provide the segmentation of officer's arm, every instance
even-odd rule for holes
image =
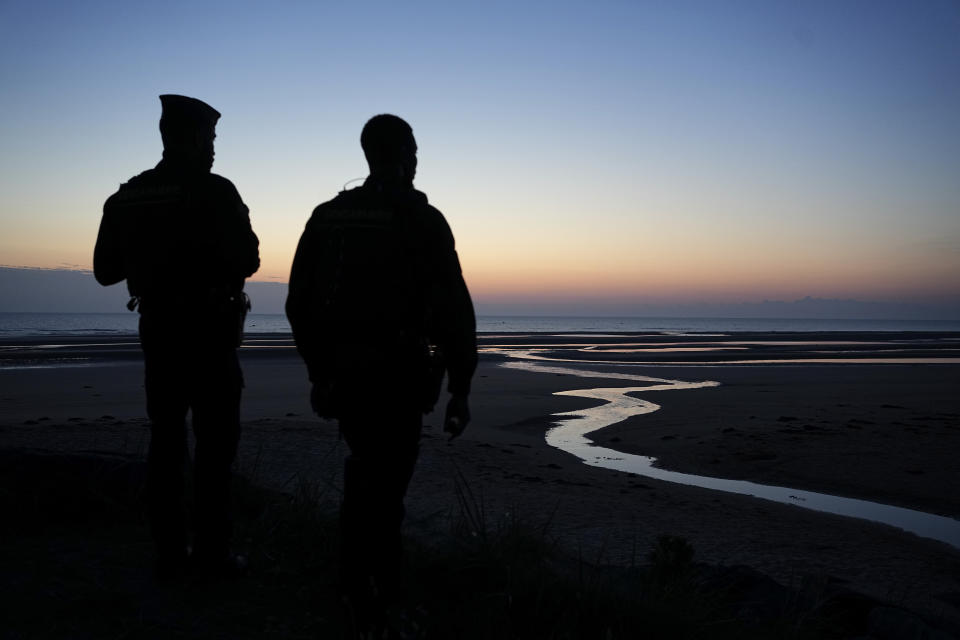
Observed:
[[[94,250],[93,265],[95,278],[101,285],[108,286],[124,280],[127,276],[125,251],[127,240],[121,227],[121,212],[116,209],[113,196],[105,202],[97,239]]]
[[[469,394],[472,377],[477,365],[476,322],[472,301],[463,276],[451,231],[441,215],[437,227],[434,272],[439,290],[435,300],[438,307],[438,341],[446,356],[448,372],[448,389],[451,394],[465,396]]]
[[[249,209],[244,203],[239,193],[231,182],[224,178],[220,178],[222,187],[225,191],[225,205],[229,211],[230,220],[228,236],[224,245],[224,250],[229,264],[234,273],[243,278],[251,277],[260,267],[259,247],[259,241],[252,229],[249,216]]]
[[[477,365],[476,326],[472,302],[462,274],[452,235],[444,222],[440,242],[437,270],[440,286],[440,299],[443,303],[440,313],[440,332],[438,342],[446,355],[448,379],[448,389],[451,395],[446,408],[444,430],[453,438],[458,437],[465,429],[471,418],[467,399],[473,374]]]
[[[242,226],[241,241],[242,252],[239,257],[239,267],[245,278],[251,276],[258,270],[260,265],[259,248],[259,240],[252,228],[249,217],[249,210],[245,204],[240,199],[239,204],[239,208],[241,212]]]
[[[472,301],[461,271],[457,255],[454,250],[448,258],[448,284],[447,288],[449,304],[446,352],[448,360],[449,391],[453,394],[467,395],[470,390],[471,381],[477,365],[476,321]]]

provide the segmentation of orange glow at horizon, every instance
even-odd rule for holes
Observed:
[[[849,242],[849,238],[798,239],[795,232],[788,240],[767,237],[764,242],[743,242],[743,238],[728,241],[711,234],[681,233],[666,226],[646,236],[633,228],[617,234],[606,229],[556,229],[546,236],[518,226],[506,237],[474,223],[468,215],[451,220],[465,277],[475,300],[505,303],[564,302],[586,306],[613,300],[648,303],[729,302],[799,299],[805,297],[869,300],[928,301],[960,298],[960,253],[949,247],[933,250],[906,250],[893,245]],[[41,246],[0,242],[0,264],[39,268],[90,269],[96,229],[88,220],[84,228],[52,228]],[[250,281],[286,283],[300,230],[308,215],[297,215],[292,222],[281,225],[255,219],[255,228],[261,239],[261,268]]]
[[[766,299],[792,300],[805,297],[846,298],[865,300],[921,300],[960,296],[960,264],[953,266],[940,263],[884,264],[882,260],[846,263],[841,258],[811,263],[804,259],[789,261],[778,255],[756,255],[736,261],[704,258],[692,261],[676,258],[660,262],[650,259],[612,259],[608,262],[559,258],[515,260],[511,257],[479,256],[461,249],[460,256],[466,282],[475,299],[507,302],[544,301],[607,301],[617,299],[659,303],[756,301]],[[264,250],[260,271],[250,280],[268,282],[287,282],[292,252]]]

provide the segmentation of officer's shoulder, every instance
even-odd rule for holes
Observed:
[[[129,179],[120,185],[119,191],[124,191],[139,188],[151,184],[157,180],[157,169],[148,169]]]
[[[325,211],[341,205],[345,203],[344,199],[340,196],[344,195],[342,193],[335,197],[319,204],[313,209],[312,216],[315,217],[322,216]]]
[[[306,230],[316,230],[320,227],[323,227],[326,214],[331,208],[335,206],[336,198],[322,203],[321,203],[315,207],[307,221],[306,226]]]
[[[369,193],[361,186],[340,191],[336,196],[324,204],[337,207],[362,205],[367,203],[370,199]]]
[[[335,197],[316,206],[313,211],[310,220],[323,218],[327,212],[331,210],[355,207],[362,204],[363,199],[363,195],[360,191],[360,187],[342,191],[335,196]]]
[[[239,195],[235,185],[228,179],[218,174],[211,173],[206,176],[208,186],[224,193],[235,194]]]
[[[412,209],[416,211],[417,215],[425,225],[439,227],[441,230],[449,228],[445,218],[441,211],[429,203],[427,196],[422,192],[417,190],[413,190],[410,196],[410,203]]]
[[[425,193],[415,189],[412,189],[405,193],[400,202],[405,209],[416,212],[417,215],[426,217],[433,218],[438,216],[442,218],[442,214],[435,207],[431,205]]]
[[[416,206],[430,206],[429,201],[425,193],[416,189],[410,189],[408,196],[410,203]]]
[[[109,196],[105,203],[105,208],[121,205],[137,198],[144,189],[150,190],[158,183],[156,169],[149,169],[132,177],[125,182],[121,184],[116,192]]]

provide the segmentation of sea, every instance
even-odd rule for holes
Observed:
[[[477,330],[484,333],[596,333],[653,332],[668,333],[791,332],[939,332],[960,331],[960,320],[926,320],[741,318],[541,316],[477,316]],[[137,335],[138,313],[34,313],[0,312],[0,339],[52,336],[110,336]],[[245,331],[249,334],[290,334],[290,326],[284,314],[249,314]],[[183,322],[189,322],[189,315],[184,315]]]

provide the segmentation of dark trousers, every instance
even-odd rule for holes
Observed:
[[[186,418],[188,411],[192,411],[192,425],[195,438],[194,473],[194,552],[198,560],[216,561],[227,554],[231,531],[230,501],[231,467],[236,455],[240,432],[239,407],[243,379],[235,348],[222,346],[214,348],[198,343],[196,339],[183,342],[153,335],[141,324],[141,339],[145,362],[145,383],[148,415],[151,421],[151,436],[145,492],[149,519],[158,554],[158,562],[185,560],[188,541],[187,515],[185,505],[185,476],[187,457],[187,439]]]
[[[417,460],[422,423],[420,403],[412,403],[408,396],[398,401],[373,399],[374,406],[347,412],[340,420],[340,429],[350,449],[350,454],[345,461],[343,502],[341,508],[341,580],[348,595],[362,595],[373,584],[381,597],[391,598],[399,593],[402,558],[401,527],[405,515],[404,498]],[[364,400],[370,406],[371,398]]]

